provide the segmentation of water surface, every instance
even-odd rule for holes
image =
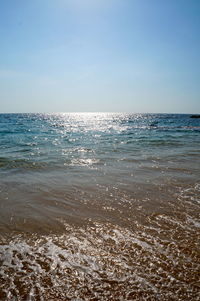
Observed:
[[[0,300],[200,300],[199,289],[199,251],[200,163],[200,119],[190,119],[190,115],[166,114],[148,114],[76,113],[64,114],[0,114],[0,253],[1,259],[0,282]]]

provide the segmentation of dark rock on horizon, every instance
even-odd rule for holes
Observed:
[[[190,118],[200,118],[200,114],[198,115],[191,115]]]

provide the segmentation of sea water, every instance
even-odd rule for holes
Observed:
[[[57,114],[0,114],[0,296],[0,300],[150,300],[200,300],[199,267],[199,246],[200,170],[200,119],[190,118],[190,115],[168,114],[75,113],[61,113]]]

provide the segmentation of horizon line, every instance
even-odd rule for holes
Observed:
[[[101,111],[68,111],[70,112],[64,111],[56,111],[54,112],[0,112],[0,114],[139,114],[137,115],[142,114],[140,115],[145,114],[168,114],[173,115],[171,114],[178,115],[200,115],[200,113],[195,113],[191,112],[189,113],[165,112],[128,112],[120,111],[122,112]]]

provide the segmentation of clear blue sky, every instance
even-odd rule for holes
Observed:
[[[0,112],[73,112],[77,111],[150,112],[200,113],[200,0],[6,0],[0,2]]]

